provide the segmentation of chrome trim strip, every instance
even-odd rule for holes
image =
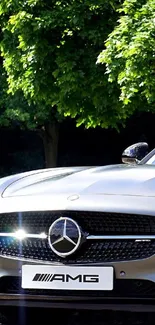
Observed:
[[[25,238],[29,238],[40,239],[47,239],[48,235],[44,233],[36,234],[25,234],[24,233],[23,238],[17,235],[17,233],[13,232],[15,233],[0,233],[0,237],[10,237],[15,238],[21,240]]]
[[[155,235],[107,235],[109,236],[99,235],[100,236],[96,235],[97,236],[93,235],[88,235],[87,238],[87,240],[116,240],[114,239],[123,240],[150,240],[154,239],[155,241]]]
[[[107,235],[89,235],[85,238],[88,240],[137,240],[135,241],[144,240],[155,240],[155,235]],[[0,233],[0,237],[10,237],[15,238],[21,240],[25,238],[43,239],[47,239],[48,237],[48,235],[44,233],[37,234],[33,234],[25,233],[24,235],[20,237],[17,232],[12,232],[14,233]]]

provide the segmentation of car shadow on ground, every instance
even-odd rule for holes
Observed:
[[[9,309],[9,312],[3,309],[3,313],[7,316],[2,318],[0,324],[15,325],[38,325],[36,324],[43,325],[155,325],[155,313],[143,313],[123,312],[89,311],[79,311],[55,309],[49,309],[47,310],[38,308],[32,309],[27,310],[22,308],[16,309]]]

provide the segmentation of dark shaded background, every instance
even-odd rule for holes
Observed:
[[[115,130],[107,130],[99,128],[87,130],[83,127],[76,128],[74,120],[66,119],[61,125],[60,129],[58,155],[58,166],[103,165],[117,163],[121,163],[121,153],[127,146],[139,141],[148,141],[150,151],[155,147],[155,116],[151,113],[144,114],[133,116],[127,123],[125,129],[121,128],[119,133]],[[32,131],[21,131],[18,127],[10,129],[0,129],[0,177],[11,174],[45,167],[44,152],[42,140],[36,132]]]

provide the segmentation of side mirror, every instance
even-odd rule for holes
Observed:
[[[148,153],[148,144],[145,142],[140,142],[135,144],[134,144],[125,149],[122,154],[122,162],[128,164],[136,164],[140,162]]]

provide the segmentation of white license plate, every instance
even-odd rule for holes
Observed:
[[[66,266],[45,266],[24,265],[22,268],[22,289],[47,289],[70,290],[113,290],[113,275],[114,277],[113,267],[96,267]]]

